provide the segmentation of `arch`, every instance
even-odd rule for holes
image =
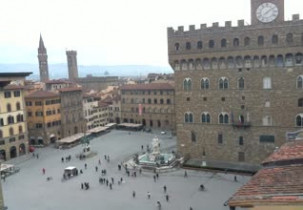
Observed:
[[[276,61],[275,60],[275,56],[274,55],[270,55],[269,58],[269,62],[268,62],[270,67],[275,67]]]
[[[278,35],[275,34],[273,35],[271,40],[272,44],[278,44]]]
[[[227,46],[227,40],[225,38],[221,40],[221,48],[226,48]]]
[[[188,70],[187,60],[186,62],[186,60],[182,60],[181,63],[181,70]]]
[[[252,64],[251,57],[247,55],[247,56],[244,57],[244,64],[245,68],[251,68],[252,66]]]
[[[303,75],[299,75],[301,76],[298,76],[296,82],[297,88],[302,89],[303,87]]]
[[[264,44],[264,36],[260,35],[259,37],[258,35],[258,41],[257,39],[258,43],[258,46],[263,46]]]
[[[219,68],[222,69],[226,69],[226,62],[224,57],[220,57],[219,60]]]
[[[210,69],[210,62],[208,58],[204,58],[202,63],[203,69]]]
[[[292,44],[293,42],[293,34],[292,33],[288,33],[286,36],[286,43],[288,44]]]
[[[239,47],[240,43],[239,38],[234,38],[233,41],[233,46],[235,47]]]
[[[260,66],[260,61],[259,56],[254,56],[253,61],[254,68],[259,68]]]
[[[178,51],[180,48],[180,44],[179,43],[175,43],[175,45],[174,46],[176,51]]]
[[[266,67],[268,63],[267,62],[267,56],[263,55],[261,58],[261,67]]]
[[[180,64],[178,60],[177,60],[175,61],[174,62],[174,70],[179,71],[180,69]]]
[[[16,110],[21,110],[21,107],[20,102],[16,102]]]
[[[19,125],[18,128],[19,134],[22,134],[23,133],[23,129],[22,125]]]
[[[12,111],[11,106],[11,104],[9,102],[6,107],[7,107],[7,112],[11,112]]]
[[[0,160],[2,160],[6,161],[7,159],[6,155],[6,151],[3,149],[1,150],[0,151]]]
[[[23,143],[19,145],[19,156],[24,155],[26,154],[26,150],[25,143],[24,145]]]
[[[293,66],[294,63],[293,54],[289,53],[287,55],[286,53],[285,60],[285,65],[286,67]]]
[[[244,40],[244,46],[249,46],[250,44],[250,38],[249,37],[245,37]]]
[[[238,68],[242,68],[243,66],[243,60],[241,56],[237,56],[236,59],[236,67]]]
[[[195,61],[195,65],[197,70],[202,70],[202,65],[200,57],[199,59],[198,57]]]
[[[192,89],[192,82],[191,78],[185,78],[183,82],[183,89],[186,91],[191,91]]]
[[[303,57],[302,53],[297,53],[295,56],[295,65],[297,66],[301,66],[303,63]]]
[[[201,89],[209,89],[209,79],[207,78],[202,78],[201,81]]]
[[[296,117],[296,126],[302,127],[303,125],[303,114],[301,113],[302,114],[298,114]]]
[[[14,117],[10,115],[7,117],[7,123],[10,124],[14,124]]]
[[[233,69],[235,67],[234,58],[231,56],[230,55],[227,59],[227,63],[228,69]]]
[[[202,49],[203,47],[203,42],[202,41],[198,41],[197,44],[197,49]]]
[[[191,48],[191,43],[190,42],[186,42],[186,47],[185,45],[186,50],[190,50]]]
[[[221,90],[225,89],[228,89],[229,83],[227,78],[223,77],[222,76],[219,80],[219,89],[223,89]]]
[[[11,160],[12,158],[16,158],[17,156],[17,150],[15,146],[11,146],[13,147],[10,147],[10,156]]]
[[[244,80],[244,78],[242,77],[238,79],[238,88],[240,89],[244,89],[245,85]]]
[[[201,115],[201,122],[204,123],[210,123],[210,114],[207,112],[203,112]]]
[[[193,59],[189,59],[188,64],[188,69],[190,70],[194,70],[195,69],[194,60]]]
[[[213,57],[211,60],[211,68],[214,69],[218,69],[218,63],[217,58]]]
[[[276,65],[278,67],[284,67],[284,60],[283,55],[279,55],[277,56]]]

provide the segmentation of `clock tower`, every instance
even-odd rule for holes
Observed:
[[[280,23],[284,22],[284,0],[251,0],[251,24],[254,25],[261,24]]]
[[[39,69],[40,71],[40,81],[43,82],[48,81],[49,79],[48,67],[48,63],[47,58],[48,60],[47,52],[46,48],[45,48],[43,40],[41,35],[40,33],[40,38],[38,52]]]

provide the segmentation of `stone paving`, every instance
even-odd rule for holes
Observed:
[[[2,184],[5,204],[9,210],[78,210],[82,209],[93,210],[157,210],[157,201],[161,202],[162,210],[189,210],[190,205],[195,210],[228,210],[229,208],[222,205],[240,187],[250,179],[250,177],[237,175],[238,182],[234,182],[234,175],[230,174],[196,171],[191,171],[187,170],[188,177],[184,179],[184,169],[177,169],[171,172],[161,173],[155,183],[153,179],[154,173],[145,171],[135,177],[128,177],[124,170],[118,171],[117,165],[122,161],[131,156],[137,152],[141,151],[141,144],[145,149],[147,144],[149,144],[156,133],[131,132],[114,130],[109,133],[102,136],[98,137],[91,141],[92,150],[98,153],[95,157],[80,160],[75,157],[81,150],[82,145],[66,150],[61,150],[50,147],[35,150],[39,154],[39,158],[34,158],[30,155],[11,161],[21,168],[20,172],[9,177]],[[75,166],[83,170],[84,173],[67,181],[62,182],[62,177],[64,168],[69,166]],[[172,138],[169,134],[163,135],[158,134],[161,144],[161,148],[174,148],[176,141],[175,137]],[[107,174],[106,178],[114,177],[115,183],[112,190],[104,184],[99,184],[99,178],[101,175],[101,169],[107,169]],[[87,190],[81,190],[81,182],[89,182],[91,188]],[[65,157],[69,155],[73,156],[70,162],[61,163],[61,157]],[[167,193],[169,196],[169,203],[165,199],[165,194],[163,190],[163,185],[167,185]],[[203,192],[198,190],[201,183],[207,189]],[[109,155],[111,159],[109,163],[104,160],[104,155]],[[120,185],[116,183],[122,176],[125,182]],[[150,192],[151,198],[147,199],[147,192]],[[133,191],[137,192],[134,199],[132,195]],[[99,158],[101,161],[101,166],[97,166]],[[46,171],[46,175],[41,172],[44,167]],[[87,169],[83,169],[86,162],[88,166]],[[52,180],[46,181],[47,177],[52,177]],[[96,173],[95,166],[99,167]]]

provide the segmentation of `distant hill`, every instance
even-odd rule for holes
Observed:
[[[139,65],[131,65],[103,66],[93,65],[89,66],[79,65],[78,68],[79,73],[79,77],[85,77],[89,74],[93,76],[108,76],[131,77],[138,77],[142,76],[143,77],[150,73],[173,73],[173,70],[168,66],[161,66]],[[34,72],[28,79],[32,79],[37,80],[39,79],[39,69],[38,64],[0,64],[0,72]],[[67,64],[49,64],[49,69],[50,79],[67,78],[68,74]]]

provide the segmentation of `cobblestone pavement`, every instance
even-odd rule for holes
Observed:
[[[5,204],[9,210],[101,210],[154,210],[158,209],[156,205],[157,201],[161,202],[162,210],[188,210],[190,206],[195,210],[229,210],[223,204],[238,188],[248,181],[250,177],[242,176],[237,176],[239,182],[234,182],[234,175],[229,174],[195,171],[187,171],[188,177],[184,179],[184,169],[179,169],[165,173],[161,173],[155,183],[153,178],[154,174],[151,172],[144,171],[136,177],[128,177],[124,170],[118,171],[117,165],[122,161],[136,153],[141,151],[141,145],[145,146],[150,143],[155,134],[139,132],[131,132],[114,130],[109,133],[94,139],[90,142],[92,150],[97,152],[96,156],[84,160],[80,160],[75,157],[81,150],[82,145],[66,150],[60,150],[50,147],[38,149],[35,152],[39,154],[39,159],[28,156],[10,161],[21,168],[20,172],[9,177],[2,184]],[[62,177],[64,168],[69,166],[75,166],[83,170],[84,173],[69,180],[62,182]],[[161,148],[173,148],[176,144],[176,139],[168,134],[164,135],[158,135],[161,142]],[[114,178],[115,182],[111,191],[105,184],[99,184],[99,177],[101,177],[100,169],[107,169],[107,174],[104,178]],[[80,184],[84,182],[89,182],[90,188],[87,190],[82,190]],[[72,156],[71,161],[62,163],[60,157]],[[170,201],[166,202],[163,186],[167,185],[167,192]],[[207,189],[203,192],[198,190],[201,183]],[[109,163],[104,160],[104,155],[109,155],[111,159]],[[124,182],[119,186],[116,181],[122,177]],[[149,191],[151,195],[151,199],[146,198]],[[83,169],[86,162],[88,166],[87,169]],[[136,191],[136,197],[132,195],[133,191]],[[47,181],[47,177],[52,177],[52,180]],[[97,173],[94,166],[98,166],[98,171]],[[41,171],[45,168],[45,176]],[[101,166],[97,165],[100,158]]]

